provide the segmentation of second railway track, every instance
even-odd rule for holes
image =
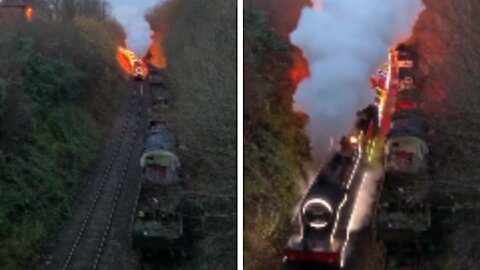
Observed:
[[[122,119],[123,123],[117,124],[115,135],[109,146],[102,165],[93,180],[92,186],[85,193],[87,198],[80,198],[81,202],[77,213],[74,217],[71,228],[62,235],[57,248],[51,261],[46,268],[54,270],[81,269],[98,269],[99,264],[106,245],[119,204],[120,199],[132,158],[134,147],[139,137],[140,126],[143,104],[143,84],[135,84],[135,88],[128,103],[125,115]]]

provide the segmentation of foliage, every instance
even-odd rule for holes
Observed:
[[[430,267],[425,269],[477,269],[479,253],[478,249],[480,221],[477,217],[479,196],[478,191],[480,170],[478,164],[478,154],[480,150],[480,94],[478,84],[480,78],[479,63],[480,55],[478,49],[480,42],[480,33],[477,26],[480,21],[478,16],[474,16],[480,9],[480,3],[471,0],[445,1],[423,0],[426,8],[417,22],[411,42],[419,54],[420,74],[423,80],[422,91],[424,98],[422,105],[426,112],[428,123],[431,129],[431,138],[430,143],[432,172],[434,179],[434,196],[433,207],[442,213],[433,223],[435,228],[441,229],[443,236],[436,247],[436,256],[429,260]]]
[[[244,259],[245,269],[263,269],[277,267],[280,260],[278,253],[285,243],[289,225],[289,221],[294,205],[299,199],[296,193],[298,181],[301,177],[302,165],[309,160],[309,151],[308,140],[303,134],[302,129],[307,120],[305,116],[292,110],[292,102],[295,85],[289,77],[289,72],[293,64],[292,54],[293,48],[268,27],[265,14],[257,11],[247,10],[244,13],[245,30],[244,65],[245,86],[244,90],[245,106],[244,127],[245,131],[244,146],[245,159],[244,170]]]
[[[87,17],[81,17],[73,24],[50,21],[36,21],[31,24],[20,24],[7,27],[0,26],[0,111],[0,269],[26,269],[39,258],[41,245],[56,230],[69,214],[78,188],[92,167],[120,97],[115,91],[119,77],[116,71],[115,53],[117,37],[112,36],[104,23]]]
[[[180,155],[188,183],[187,188],[192,191],[208,194],[206,201],[217,200],[224,201],[224,207],[218,207],[216,202],[207,203],[207,214],[223,213],[227,214],[225,218],[214,217],[206,218],[205,238],[196,244],[196,253],[193,260],[186,265],[184,269],[236,269],[236,188],[237,184],[236,155],[236,88],[236,1],[215,0],[205,2],[199,1],[176,0],[168,2],[149,14],[149,19],[156,31],[165,31],[164,26],[169,25],[164,41],[165,51],[168,64],[166,71],[170,81],[168,87],[175,93],[174,110],[171,117],[180,141]]]

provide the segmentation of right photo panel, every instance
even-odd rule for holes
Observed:
[[[470,0],[296,0],[245,0],[244,13],[244,269],[345,269],[352,270],[417,269],[478,269],[480,236],[479,199],[480,171],[476,155],[480,150],[480,94],[478,90],[480,33],[477,29],[480,4]]]

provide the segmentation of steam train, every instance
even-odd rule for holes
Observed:
[[[144,264],[164,265],[168,262],[173,262],[188,255],[187,249],[191,246],[191,240],[194,234],[196,227],[200,224],[195,217],[201,214],[201,210],[190,204],[185,198],[180,173],[180,163],[177,153],[177,144],[176,137],[168,122],[163,117],[170,107],[166,106],[157,106],[158,100],[162,100],[164,105],[168,104],[170,95],[165,87],[151,83],[150,87],[152,99],[149,109],[149,119],[139,164],[141,168],[137,203],[135,207],[131,230],[133,243],[133,247],[140,253]],[[152,76],[157,76],[156,80],[160,80],[162,76],[154,71]]]
[[[346,192],[340,183],[329,178],[331,172],[320,172],[301,204],[294,222],[294,232],[291,236],[284,251],[284,255],[283,260],[288,269],[299,267],[306,263],[314,263],[334,265],[339,265],[341,259],[340,248],[332,245],[330,240],[331,236],[334,232],[334,224],[341,201]],[[336,167],[340,168],[346,160],[342,160],[338,159],[329,163],[326,167]]]
[[[385,269],[393,270],[406,269],[419,269],[417,258],[422,253],[422,249],[430,250],[430,237],[429,233],[432,223],[430,196],[432,181],[428,172],[429,147],[428,140],[428,130],[421,106],[421,92],[418,88],[418,81],[415,86],[415,54],[404,45],[399,45],[397,51],[395,61],[397,65],[396,74],[400,83],[399,90],[391,119],[391,127],[387,135],[384,153],[384,168],[383,187],[377,202],[375,217],[375,228],[377,239],[383,242],[386,249]]]
[[[138,58],[133,51],[127,49],[122,47],[118,47],[117,55],[117,59],[124,70],[128,75],[128,76],[134,80],[141,81],[145,80],[148,77],[149,69],[144,60]]]
[[[393,89],[398,90],[390,119],[391,126],[386,135],[383,164],[385,173],[373,218],[376,237],[385,244],[387,255],[385,269],[412,269],[403,267],[409,264],[409,260],[420,253],[431,226],[431,218],[429,198],[431,181],[427,172],[429,147],[428,142],[428,132],[421,109],[416,71],[415,54],[402,44],[390,52],[389,80],[393,81]],[[358,150],[363,149],[367,141],[377,134],[379,122],[378,107],[370,106],[358,113],[354,134],[359,134],[364,136],[353,136],[354,140],[342,138],[339,148],[322,168],[300,204],[293,223],[293,231],[284,250],[283,260],[287,269],[325,269],[326,267],[336,269],[342,266],[343,261],[342,244],[334,241],[336,235],[341,235],[346,232],[344,226],[337,226],[338,216],[341,215],[345,196],[349,191],[344,182],[351,168],[358,160]],[[382,82],[383,87],[390,85]]]
[[[148,69],[147,65],[141,60],[137,59],[133,62],[132,71],[132,76],[134,80],[140,81],[145,80],[148,74]]]
[[[377,123],[375,106],[369,106],[363,110],[359,111],[355,127],[349,136],[342,137],[336,150],[328,161],[324,164],[299,205],[297,213],[292,223],[292,233],[284,250],[283,257],[284,266],[288,269],[301,269],[320,266],[325,267],[339,268],[342,264],[342,248],[346,233],[346,224],[339,222],[344,214],[342,207],[346,202],[349,185],[349,181],[362,157],[360,153],[361,149],[365,148],[368,140],[367,134],[375,135],[374,127]]]
[[[416,57],[415,53],[409,49],[407,45],[403,44],[399,44],[391,53],[391,60],[396,61],[396,70],[392,70],[397,75],[400,87],[400,90],[416,88],[415,87],[416,60],[415,62]]]

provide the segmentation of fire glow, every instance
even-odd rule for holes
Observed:
[[[152,35],[152,42],[149,48],[149,57],[148,61],[149,61],[151,65],[155,66],[157,68],[162,69],[166,68],[167,64],[167,60],[163,49],[163,37],[162,33],[158,32],[153,32]]]
[[[126,0],[116,0],[114,1],[109,1],[112,9],[112,14],[119,22],[122,26],[126,35],[126,39],[125,42],[127,47],[138,56],[138,59],[142,59],[143,63],[147,63],[158,68],[166,68],[166,59],[162,49],[164,32],[159,33],[154,24],[153,26],[150,20],[147,20],[147,16],[150,11],[163,5],[166,1],[164,0],[150,0],[134,1],[134,2]],[[161,16],[157,14],[153,17]]]
[[[122,47],[118,47],[117,54],[117,60],[119,63],[121,67],[128,75],[132,76],[136,75],[134,70],[136,61],[141,61],[142,68],[144,72],[144,76],[145,76],[149,75],[147,73],[148,69],[146,65],[143,60],[137,58],[137,57],[134,52],[128,49]]]
[[[310,77],[310,71],[308,62],[299,49],[295,48],[293,52],[293,65],[291,70],[290,71],[290,77],[295,87],[303,80],[309,77]]]
[[[25,8],[25,16],[27,20],[28,21],[32,21],[33,15],[33,8],[28,6],[28,7]]]

